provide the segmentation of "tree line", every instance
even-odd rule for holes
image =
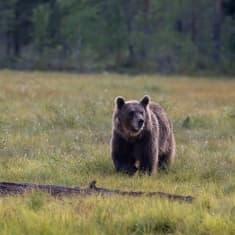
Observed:
[[[127,0],[6,0],[0,0],[0,68],[73,70],[82,71],[111,70],[125,71],[132,70],[167,72],[182,72],[202,70],[216,70],[231,73],[235,72],[235,0],[229,0]]]

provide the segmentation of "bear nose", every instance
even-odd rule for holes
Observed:
[[[144,120],[142,119],[141,118],[138,122],[138,127],[141,128],[143,126]]]

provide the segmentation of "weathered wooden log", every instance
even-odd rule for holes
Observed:
[[[131,191],[127,191],[115,190],[99,187],[96,186],[96,181],[92,181],[87,188],[73,187],[69,187],[54,185],[46,185],[30,183],[26,183],[4,182],[0,182],[0,195],[9,195],[22,194],[29,191],[36,190],[47,192],[53,196],[74,195],[79,195],[77,194],[86,195],[96,194],[101,195],[119,195],[136,196],[134,197],[141,196],[146,196],[148,197],[157,196],[161,198],[165,198],[170,200],[174,200],[188,202],[192,202],[195,198],[191,196],[176,195],[162,192],[153,192]]]

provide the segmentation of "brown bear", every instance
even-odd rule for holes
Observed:
[[[116,97],[115,102],[115,108],[113,114],[113,123],[111,143],[111,153],[115,168],[118,172],[124,172],[132,175],[138,170],[143,173],[147,173],[150,175],[158,169],[162,169],[167,170],[175,155],[175,141],[172,124],[162,107],[156,103],[150,102],[150,97],[146,95],[139,102],[134,100],[125,101],[123,97]]]

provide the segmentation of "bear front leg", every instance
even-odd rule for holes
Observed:
[[[116,171],[129,174],[129,175],[133,175],[137,170],[136,166],[135,165],[135,161],[132,157],[131,154],[131,150],[129,145],[123,139],[118,136],[114,135],[112,139],[112,160],[113,160]]]
[[[117,154],[114,158],[113,156],[114,165],[117,172],[120,172],[125,173],[131,175],[133,175],[137,170],[136,166],[135,165],[134,161],[130,162],[132,161],[125,161],[124,158],[126,157],[122,156],[117,156]]]
[[[146,159],[142,159],[140,162],[140,172],[142,173],[146,173],[149,175],[155,174],[153,173],[157,170],[156,169],[157,164],[156,163],[157,161],[152,159],[150,155],[148,156],[145,155],[144,158]]]

